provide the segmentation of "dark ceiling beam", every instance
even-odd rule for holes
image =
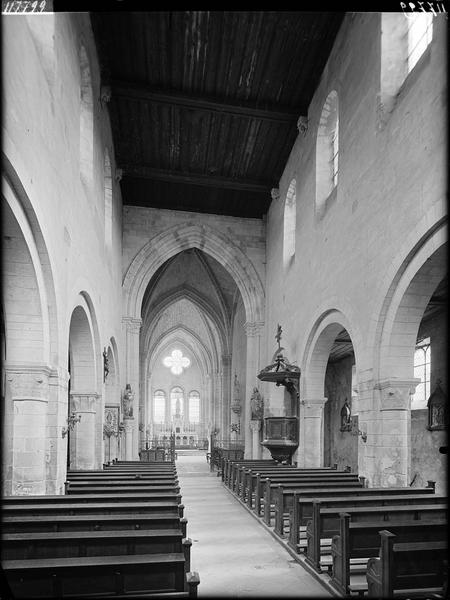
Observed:
[[[224,177],[198,174],[188,174],[128,163],[120,163],[120,167],[123,171],[123,176],[156,180],[172,183],[180,183],[192,185],[199,185],[209,187],[213,187],[260,193],[269,194],[272,186],[269,183],[265,184],[243,180],[238,180]]]
[[[257,108],[253,106],[228,103],[182,94],[167,92],[155,91],[143,86],[139,86],[115,80],[114,79],[111,83],[112,98],[122,97],[147,101],[156,103],[181,106],[181,107],[220,113],[225,113],[241,117],[246,117],[277,122],[290,123],[295,125],[300,115],[307,115],[307,108],[303,108],[299,111],[295,111],[288,109],[280,111]]]

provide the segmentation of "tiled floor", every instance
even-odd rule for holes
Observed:
[[[304,598],[331,598],[330,594],[270,535],[224,487],[221,478],[210,472],[204,452],[188,455],[180,453],[176,462],[183,502],[185,506],[185,516],[188,520],[187,532],[193,543],[191,551],[191,570],[198,571],[200,576],[199,597],[254,598],[270,597],[275,598],[291,597]]]

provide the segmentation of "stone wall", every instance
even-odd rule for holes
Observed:
[[[3,201],[10,207],[20,233],[10,232],[10,245],[21,238],[25,241],[36,278],[28,298],[39,299],[40,309],[30,316],[24,271],[6,269],[4,294],[8,299],[21,294],[24,301],[22,310],[18,303],[14,310],[5,303],[6,354],[5,423],[4,439],[5,493],[62,493],[66,467],[67,437],[62,437],[68,411],[68,364],[69,326],[73,309],[82,305],[89,319],[94,360],[95,382],[89,392],[97,395],[95,427],[95,456],[90,456],[90,465],[101,466],[103,454],[102,428],[104,397],[102,349],[112,347],[118,363],[121,346],[121,228],[122,216],[120,188],[114,177],[109,179],[112,196],[112,222],[105,223],[105,158],[107,150],[115,173],[114,153],[107,106],[100,101],[100,75],[95,46],[88,13],[57,13],[41,15],[13,15],[2,18],[3,48],[3,122],[2,141],[4,174]],[[15,353],[14,323],[25,317],[29,325],[20,334],[22,341],[31,351]],[[82,115],[81,89],[87,85],[91,91],[86,123]],[[38,447],[31,474],[17,466],[27,461],[27,452]],[[89,160],[82,168],[81,150],[84,145],[84,158]],[[112,229],[112,245],[106,238],[106,231]],[[18,378],[18,372],[23,382],[27,377],[31,383],[22,386]],[[80,177],[85,166],[89,172],[89,178]],[[10,443],[13,430],[15,434],[14,443]]]
[[[446,18],[441,15],[434,18],[432,43],[399,90],[393,110],[381,119],[379,103],[382,55],[381,54],[381,13],[351,13],[345,17],[317,89],[308,109],[308,130],[298,136],[279,182],[280,199],[272,201],[267,217],[266,336],[263,359],[267,365],[274,351],[270,336],[280,322],[284,328],[282,344],[291,360],[302,367],[301,395],[306,402],[305,411],[314,409],[319,417],[324,395],[325,365],[320,376],[311,361],[321,328],[336,323],[348,331],[354,347],[357,379],[359,387],[359,422],[368,430],[367,444],[359,443],[359,471],[373,483],[407,482],[408,413],[382,398],[398,397],[405,392],[407,400],[413,374],[412,359],[416,323],[405,324],[404,331],[409,336],[402,341],[401,318],[397,324],[395,308],[386,322],[386,313],[396,294],[401,295],[429,255],[443,243],[442,220],[446,214],[447,169],[446,164]],[[320,118],[326,98],[332,90],[337,90],[339,101],[339,162],[338,185],[323,211],[316,208],[316,141]],[[285,264],[283,260],[283,224],[286,196],[294,178],[296,182],[296,218],[295,255]],[[393,321],[398,327],[396,358],[389,360],[393,335],[383,335]],[[320,427],[316,427],[315,455],[321,457]],[[389,416],[395,424],[403,423],[401,433],[388,426]],[[394,447],[400,444],[402,450],[394,460]],[[398,390],[387,389],[399,381],[403,382]],[[431,291],[427,288],[421,290],[424,299]],[[420,283],[426,286],[427,274]],[[379,412],[381,402],[386,410]]]

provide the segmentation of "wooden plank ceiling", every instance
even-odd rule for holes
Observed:
[[[111,88],[110,111],[117,166],[123,170],[121,185],[124,204],[260,218],[266,213],[271,201],[270,189],[277,186],[297,134],[298,116],[305,116],[345,13],[269,11],[156,11],[140,12],[90,13],[102,71],[102,84]]]

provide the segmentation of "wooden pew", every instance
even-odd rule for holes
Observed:
[[[26,506],[30,506],[34,504],[66,504],[110,502],[122,503],[127,502],[146,502],[159,501],[169,499],[175,499],[180,504],[182,496],[179,492],[161,492],[157,489],[151,493],[139,491],[135,493],[117,494],[81,494],[67,495],[29,496],[13,496],[4,498],[2,501],[4,507],[20,504]]]
[[[134,484],[128,484],[112,483],[105,482],[103,485],[98,483],[94,484],[78,485],[68,482],[66,489],[66,494],[70,495],[79,494],[108,494],[147,493],[174,494],[178,494],[181,488],[177,485],[162,483],[157,485],[149,484],[142,485],[139,481],[140,485]]]
[[[228,486],[230,485],[230,481],[232,469],[233,465],[250,463],[251,462],[256,462],[249,459],[244,459],[240,461],[233,460],[225,458],[224,462],[224,466],[222,476],[222,481]],[[277,461],[271,459],[265,460],[260,460],[258,464],[273,465],[277,464]]]
[[[197,597],[198,574],[189,572],[184,553],[164,553],[162,554],[148,554],[59,558],[3,561],[2,566],[13,595],[16,599],[45,598],[60,598],[73,597],[75,592],[76,598],[99,598],[112,597],[117,598],[155,594],[159,596]]]
[[[84,473],[68,473],[66,479],[74,481],[92,479],[102,479],[107,478],[112,480],[119,479],[143,479],[155,479],[159,478],[166,479],[178,479],[176,472],[164,471],[132,471],[122,472],[98,471],[100,472]]]
[[[331,549],[332,559],[332,576],[331,583],[341,594],[346,595],[357,592],[361,595],[367,591],[366,575],[366,565],[368,558],[379,556],[380,540],[379,529],[385,527],[385,521],[363,522],[351,523],[351,516],[347,513],[340,513],[339,535],[333,537]],[[429,522],[415,521],[389,521],[389,531],[397,536],[396,541],[400,542],[429,541],[446,541],[448,532],[447,520],[438,520]],[[356,571],[360,577],[364,574],[364,583],[351,581],[351,572],[354,576]],[[353,564],[351,569],[351,561],[358,561],[360,566]]]
[[[381,530],[380,535],[380,556],[369,559],[367,566],[367,575],[368,593],[369,597],[386,598],[392,598],[397,597],[410,598],[418,595],[423,598],[440,597],[445,598],[444,589],[448,585],[446,581],[448,570],[448,541],[429,541],[397,542],[397,536],[388,530]]]
[[[184,537],[186,537],[187,525],[187,519],[179,516],[178,511],[170,512],[152,512],[139,514],[125,513],[108,515],[102,514],[77,514],[75,510],[73,515],[54,515],[50,514],[40,515],[38,519],[34,516],[2,516],[2,533],[50,532],[111,531],[117,530],[174,529],[181,528]]]
[[[314,501],[313,514],[313,519],[308,522],[306,531],[307,539],[306,560],[316,571],[321,572],[321,541],[339,534],[339,514],[344,511],[350,514],[353,522],[401,520],[416,520],[429,521],[446,518],[447,508],[447,503],[429,504],[424,504],[372,506],[353,506],[325,508],[321,507],[320,501]]]
[[[298,553],[301,551],[300,544],[300,535],[302,527],[306,529],[307,521],[313,518],[313,507],[314,499],[333,500],[334,498],[345,497],[349,495],[349,488],[334,488],[331,493],[329,490],[303,490],[300,492],[294,489],[293,503],[292,508],[289,512],[289,532],[288,545]],[[393,488],[368,488],[352,489],[350,494],[354,497],[366,496],[366,497],[391,495],[398,496],[421,495],[435,494],[435,487],[418,488],[401,487]]]
[[[276,461],[265,460],[255,461],[248,460],[239,462],[235,461],[229,464],[229,473],[228,486],[234,491],[236,485],[236,481],[240,467],[245,467],[249,468],[254,467],[264,467],[285,468],[287,465],[282,465]]]
[[[44,515],[53,515],[51,516],[76,514],[83,515],[94,514],[99,515],[104,514],[108,515],[133,514],[148,514],[152,511],[163,513],[178,514],[179,517],[183,517],[184,505],[179,503],[177,498],[158,501],[122,502],[118,501],[98,502],[82,502],[38,503],[26,504],[19,502],[12,504],[3,507],[3,516],[29,516],[40,517]]]
[[[270,477],[278,477],[287,478],[291,477],[295,478],[298,475],[315,474],[318,476],[336,476],[345,473],[345,476],[356,477],[347,470],[341,471],[326,468],[308,469],[299,468],[288,465],[282,465],[280,466],[263,468],[257,467],[239,467],[237,471],[236,485],[234,491],[238,497],[245,502],[248,496],[250,489],[252,494],[256,484],[255,482],[258,475]]]
[[[324,490],[325,489],[331,490],[334,488],[348,488],[349,494],[355,489],[363,489],[363,484],[358,478],[351,480],[334,479],[330,477],[317,480],[307,479],[299,480],[295,483],[291,481],[289,484],[290,489],[300,491],[310,489]],[[272,507],[274,500],[274,491],[278,489],[281,483],[277,482],[272,483],[269,477],[263,483],[263,494],[261,502],[262,506],[262,518],[267,525],[271,526]]]
[[[123,554],[156,554],[185,552],[185,557],[190,551],[191,541],[183,537],[181,528],[176,529],[142,530],[83,531],[71,532],[27,532],[2,534],[2,543],[1,552],[2,560],[20,560],[76,557],[83,556],[113,556]]]
[[[249,482],[247,496],[247,502],[250,508],[254,505],[254,512],[259,516],[261,513],[261,508],[264,504],[263,499],[265,498],[271,501],[270,495],[266,498],[265,491],[268,479],[271,484],[285,485],[290,488],[290,483],[296,483],[301,478],[308,478],[309,481],[320,481],[324,480],[329,481],[358,481],[363,483],[362,479],[356,475],[346,471],[331,471],[327,472],[317,471],[307,471],[300,470],[286,473],[255,472],[251,479],[247,478]],[[248,497],[251,493],[251,498]]]
[[[256,493],[257,481],[264,477],[272,477],[276,479],[278,477],[295,478],[297,474],[306,475],[313,475],[318,477],[323,476],[334,476],[355,477],[355,475],[346,470],[339,471],[336,469],[324,469],[320,468],[314,469],[295,468],[286,471],[282,471],[270,468],[260,469],[244,469],[242,477],[242,487],[240,497],[244,500],[251,509],[253,505],[253,498]],[[261,494],[261,490],[257,491]]]

